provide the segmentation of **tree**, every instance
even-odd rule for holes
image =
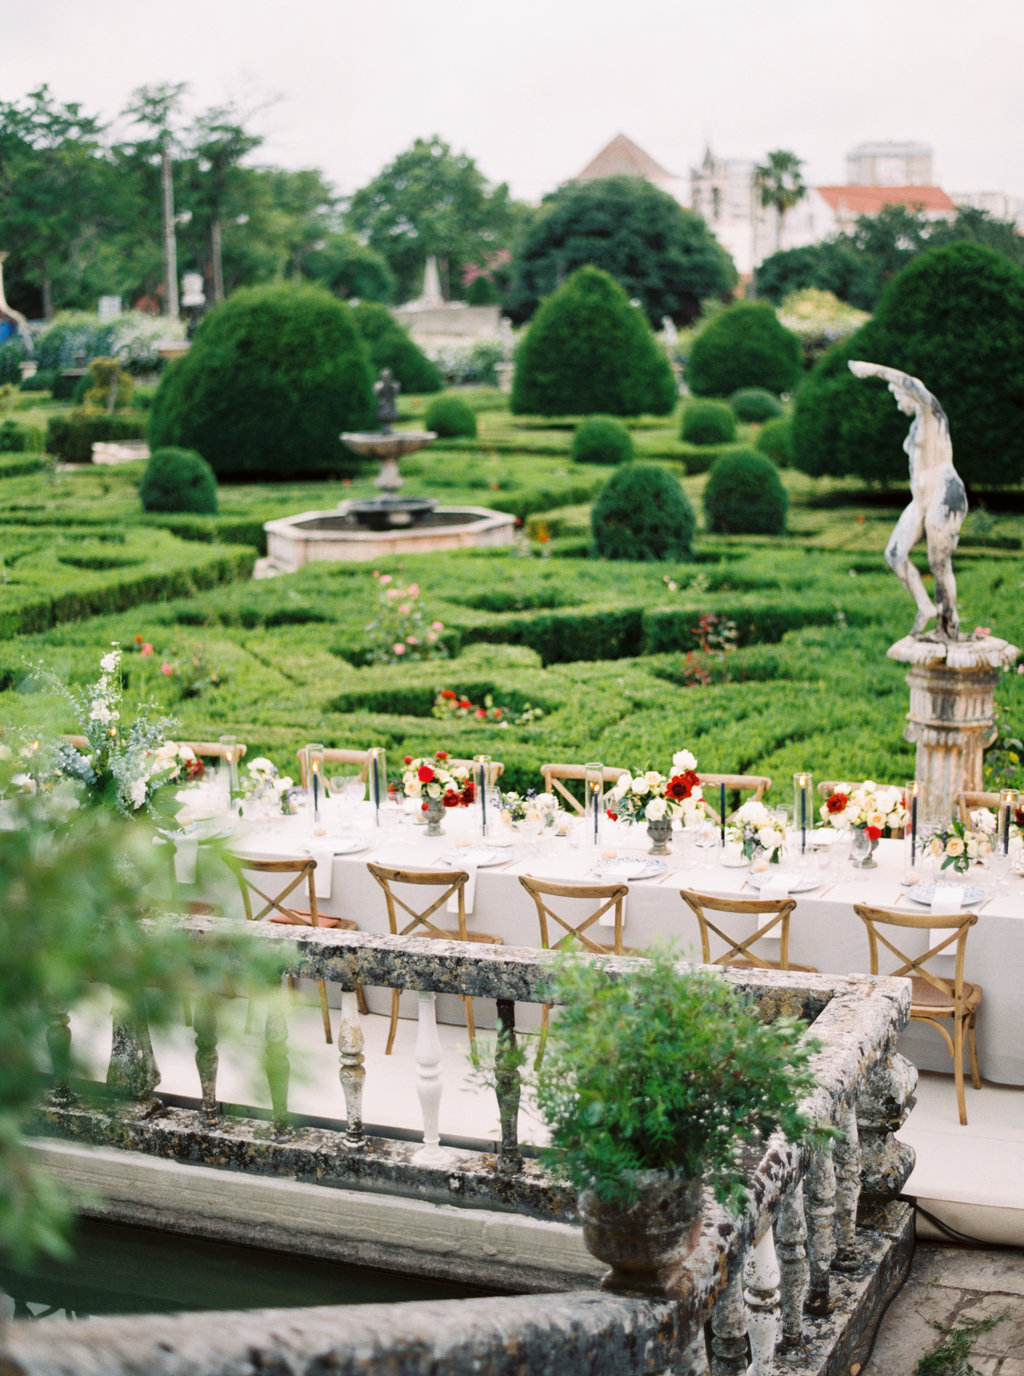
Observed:
[[[697,214],[682,208],[671,196],[641,178],[616,177],[566,185],[545,198],[537,219],[527,231],[515,259],[513,285],[505,301],[506,312],[516,321],[528,320],[542,299],[558,288],[575,269],[588,264],[604,269],[619,281],[630,298],[639,300],[649,322],[657,328],[665,316],[682,325],[700,316],[700,300],[725,295],[738,280],[732,261]]]
[[[841,300],[862,309],[869,309],[877,298],[877,289],[871,263],[864,253],[856,248],[844,234],[817,244],[803,246],[774,253],[759,263],[756,275],[757,297],[779,304],[794,291],[811,288],[830,292]]]
[[[715,315],[695,338],[685,372],[691,389],[697,396],[727,396],[741,388],[760,387],[777,394],[789,391],[800,376],[801,356],[799,338],[780,323],[773,308],[766,303],[740,302]]]
[[[396,286],[395,276],[385,258],[373,249],[361,243],[352,234],[333,232],[326,235],[304,254],[301,261],[301,276],[326,287],[337,295],[367,302],[388,303],[393,299]]]
[[[793,419],[794,465],[811,474],[853,474],[870,481],[903,483],[908,476],[902,445],[909,424],[882,386],[870,385],[849,373],[848,360],[859,359],[893,366],[920,378],[941,403],[949,418],[956,467],[967,484],[1014,484],[1024,479],[1024,324],[1024,270],[993,249],[963,242],[924,252],[896,276],[883,295],[872,319],[824,358],[799,391]]]
[[[784,221],[785,215],[807,194],[801,171],[804,162],[789,150],[775,150],[768,153],[766,163],[755,166],[755,182],[762,207],[774,207],[776,214],[776,252],[781,248]]]
[[[432,254],[437,258],[443,293],[448,300],[457,293],[463,268],[483,261],[497,249],[510,247],[524,210],[511,200],[506,183],[492,188],[469,155],[455,152],[436,135],[429,139],[418,139],[350,199],[346,218],[348,227],[386,259],[397,280],[397,299],[407,300],[419,291],[427,258]]]

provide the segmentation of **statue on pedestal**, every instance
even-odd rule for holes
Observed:
[[[886,380],[901,412],[914,417],[904,445],[909,461],[911,500],[901,516],[885,550],[885,559],[915,600],[918,611],[910,636],[950,643],[960,640],[952,559],[968,504],[964,484],[954,468],[948,421],[940,404],[920,380],[900,370],[881,365],[853,360],[848,365],[856,377],[879,377]],[[935,582],[934,600],[929,597],[920,574],[910,559],[910,550],[925,535],[929,565]],[[935,632],[921,635],[931,618],[936,617]]]

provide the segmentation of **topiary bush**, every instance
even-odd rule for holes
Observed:
[[[785,534],[788,496],[774,464],[763,454],[753,449],[743,449],[721,457],[714,464],[704,489],[703,500],[706,527],[710,534],[757,534],[780,535]]]
[[[425,414],[425,424],[427,429],[435,432],[440,438],[474,438],[477,434],[477,422],[475,414],[465,401],[455,395],[445,395],[435,398],[429,405]]]
[[[43,432],[36,427],[22,424],[9,418],[0,423],[0,453],[41,453],[43,449]]]
[[[631,305],[622,287],[607,273],[595,267],[581,267],[542,303],[519,349],[510,407],[514,414],[563,415],[610,414],[620,416],[671,413],[677,398],[677,387],[667,355],[656,342],[641,311]]]
[[[290,283],[240,289],[202,321],[189,352],[166,368],[150,414],[149,438],[152,450],[172,446],[195,449],[207,459],[220,479],[279,479],[353,472],[358,463],[339,438],[342,431],[364,430],[374,425],[376,411],[370,358],[349,306],[324,289],[304,284]]]
[[[618,468],[601,491],[592,509],[591,528],[595,551],[601,558],[641,561],[656,561],[691,558],[696,521],[692,506],[676,478],[656,464],[634,462]]]
[[[442,390],[443,382],[440,372],[393,316],[386,306],[365,300],[352,307],[358,329],[367,346],[373,371],[377,373],[388,367],[405,393],[433,393]]]
[[[153,452],[145,469],[139,490],[143,508],[146,512],[171,512],[215,515],[218,511],[218,500],[216,476],[211,466],[196,451],[174,447],[166,447]]]
[[[798,337],[781,325],[773,308],[766,303],[741,302],[716,314],[694,340],[686,371],[687,382],[697,396],[726,396],[742,388],[759,387],[778,394],[791,390],[801,374],[801,351]]]
[[[765,422],[755,441],[755,448],[766,455],[778,468],[786,468],[792,464],[792,425],[788,417],[779,417]]]
[[[736,417],[729,405],[723,402],[697,399],[689,401],[684,408],[680,433],[683,441],[698,445],[726,443],[732,441],[736,434]]]
[[[594,416],[586,419],[577,426],[574,432],[571,449],[572,458],[579,462],[618,464],[634,458],[634,445],[630,433],[624,424],[612,417]]]
[[[768,390],[758,387],[740,388],[729,397],[729,405],[740,422],[759,424],[784,415],[785,409],[778,397]]]

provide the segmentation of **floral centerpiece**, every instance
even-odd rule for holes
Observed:
[[[671,774],[666,775],[652,769],[622,774],[609,792],[607,814],[612,820],[656,822],[680,818],[685,826],[695,825],[704,819],[705,813],[701,783],[696,771],[696,759],[687,749],[673,755]]]
[[[503,792],[501,796],[500,817],[507,826],[516,826],[521,823],[534,824],[543,829],[555,826],[559,811],[558,801],[553,794],[545,792],[538,793],[533,789],[522,795],[513,791]]]
[[[877,841],[885,830],[899,831],[906,827],[909,817],[903,789],[896,787],[879,785],[869,780],[861,784],[837,783],[832,793],[820,807],[820,816],[831,827],[864,829],[870,840]]]
[[[449,767],[450,755],[444,751],[438,751],[432,758],[422,758],[404,757],[405,768],[402,777],[403,790],[406,797],[421,800],[423,810],[427,812],[432,802],[440,801],[443,807],[448,808],[471,805],[475,795],[474,785],[465,766]]]
[[[959,818],[950,823],[948,827],[935,830],[924,843],[924,854],[940,861],[940,870],[950,869],[960,874],[966,873],[972,863],[983,859],[992,852],[994,843],[995,819],[992,817],[992,828],[966,826]]]
[[[748,860],[753,860],[759,856],[771,863],[779,863],[786,838],[785,825],[764,803],[750,799],[742,804],[733,815],[726,826],[726,840],[739,846],[744,857]]]
[[[253,803],[272,811],[291,813],[295,786],[292,777],[280,773],[275,765],[266,757],[256,757],[247,763],[239,782],[239,790],[243,803]]]

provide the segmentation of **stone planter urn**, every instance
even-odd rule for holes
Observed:
[[[581,1192],[578,1199],[584,1242],[591,1254],[611,1267],[601,1282],[604,1289],[664,1295],[678,1271],[695,1246],[701,1234],[703,1186],[701,1180],[680,1180],[658,1170],[637,1172],[634,1177],[640,1194],[631,1203],[607,1202],[588,1189]]]
[[[649,853],[653,855],[664,855],[669,853],[669,842],[672,830],[672,820],[668,817],[656,820],[649,820],[647,824],[647,831],[652,843]]]
[[[424,802],[424,809],[427,820],[426,836],[434,837],[442,836],[444,832],[441,824],[445,810],[443,800],[427,798]]]

